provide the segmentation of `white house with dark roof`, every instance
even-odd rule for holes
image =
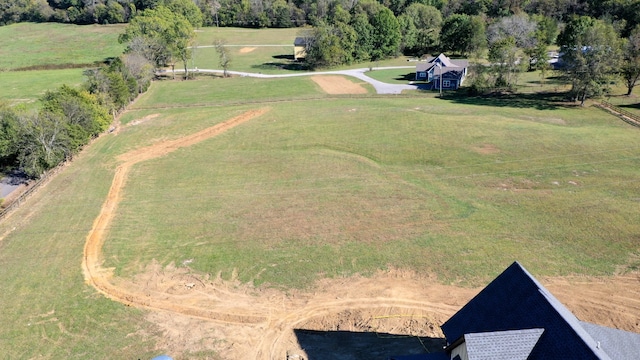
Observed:
[[[514,262],[468,303],[441,326],[448,344],[443,352],[437,353],[390,357],[391,360],[564,360],[569,359],[592,360],[640,360],[640,334],[615,329],[580,321],[528,272],[518,262]]]
[[[442,78],[442,90],[456,90],[462,85],[467,75],[469,63],[467,59],[451,59],[442,53],[436,57],[431,57],[423,62],[419,62],[416,66],[416,73],[415,80],[420,81],[431,82],[433,91],[440,89],[440,81]]]

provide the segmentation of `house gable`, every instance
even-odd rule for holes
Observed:
[[[602,349],[596,347],[597,343],[580,325],[580,321],[523,268],[519,263],[515,262],[487,286],[475,297],[445,323],[441,327],[447,339],[457,339],[469,333],[476,333],[525,329],[542,328],[545,330],[528,359],[611,359]]]
[[[421,62],[416,65],[416,73],[415,80],[420,81],[435,82],[432,88],[439,87],[439,80],[441,76],[445,81],[450,80],[449,82],[450,86],[446,86],[446,82],[443,81],[445,85],[443,88],[448,89],[456,89],[462,84],[467,73],[468,61],[466,60],[451,60],[443,54],[441,54],[437,57],[428,58],[426,62]]]

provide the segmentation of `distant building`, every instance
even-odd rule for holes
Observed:
[[[294,60],[298,61],[299,60],[306,58],[306,53],[307,39],[302,37],[296,37],[294,41]]]
[[[391,357],[390,360],[556,360],[576,359],[625,360],[640,359],[640,334],[610,328],[580,321],[529,273],[516,261],[488,285],[475,297],[441,326],[448,345],[443,352],[428,354]]]
[[[438,90],[442,88],[444,90],[456,90],[462,85],[467,75],[467,70],[469,63],[467,59],[450,59],[442,53],[438,56],[429,58],[423,62],[419,62],[416,66],[416,73],[415,80],[418,81],[432,82],[432,90]],[[442,79],[442,86],[439,84]]]

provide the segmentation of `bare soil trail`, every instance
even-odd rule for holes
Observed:
[[[435,338],[442,337],[439,326],[480,290],[440,284],[435,277],[402,270],[382,271],[371,277],[354,276],[346,278],[320,280],[307,291],[290,290],[286,292],[266,287],[260,287],[192,272],[188,265],[163,267],[156,263],[151,264],[133,279],[113,278],[111,269],[102,267],[102,248],[106,233],[116,213],[132,165],[162,156],[180,148],[187,147],[220,134],[233,127],[265,113],[269,109],[259,109],[247,112],[220,124],[185,137],[162,142],[126,153],[117,159],[122,163],[117,167],[109,192],[86,240],[82,266],[86,282],[106,297],[127,305],[151,310],[145,317],[163,332],[157,348],[176,357],[186,357],[195,352],[212,350],[225,359],[310,359],[296,334],[295,329],[314,330],[328,333],[340,331],[376,334],[397,334]],[[582,320],[640,333],[640,278],[637,272],[620,276],[603,278],[571,277],[541,279],[542,283]],[[358,357],[334,355],[330,350],[322,355],[325,360],[372,358],[363,353]],[[374,337],[370,344],[381,340]]]

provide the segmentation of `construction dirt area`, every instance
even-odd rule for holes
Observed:
[[[149,264],[144,272],[131,279],[115,278],[109,269],[103,267],[102,244],[117,211],[123,189],[133,165],[165,155],[179,148],[191,146],[268,112],[268,107],[246,112],[223,123],[179,139],[164,141],[122,155],[109,192],[86,240],[82,265],[86,282],[108,298],[124,304],[148,310],[147,319],[164,333],[157,347],[175,358],[188,358],[190,353],[213,349],[222,359],[324,359],[385,359],[389,356],[432,351],[442,348],[443,342],[439,326],[475,295],[479,290],[439,284],[433,276],[396,269],[380,272],[370,277],[355,277],[321,280],[305,291],[291,290],[285,291],[264,287],[259,288],[233,280],[222,280],[219,276],[194,273],[187,262],[164,267],[156,263]],[[541,282],[580,319],[629,331],[640,332],[640,277],[638,272],[606,278],[581,277],[541,278]],[[317,77],[335,85],[345,78]]]

